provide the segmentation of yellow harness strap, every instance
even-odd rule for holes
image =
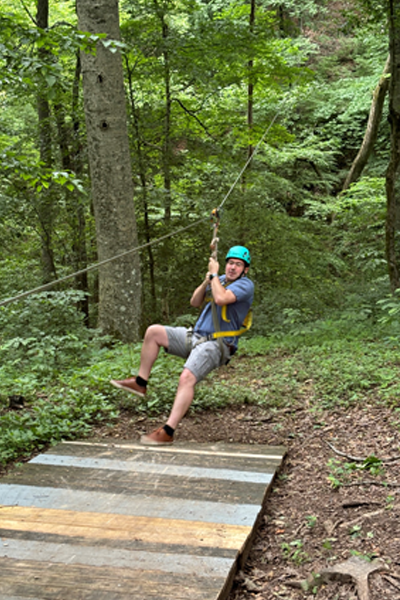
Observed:
[[[215,339],[226,337],[236,337],[248,331],[252,325],[253,319],[253,312],[250,308],[242,324],[242,326],[239,330],[219,331],[214,332],[211,337]],[[228,305],[223,305],[221,311],[221,316],[223,321],[229,323],[230,321],[227,316],[227,309]],[[205,303],[211,302],[215,304],[212,296],[207,296],[204,300]]]
[[[220,331],[212,333],[212,337],[216,339],[222,337],[235,337],[241,335],[249,330],[252,324],[253,318],[253,313],[251,308],[245,318],[242,325],[241,329],[237,330],[225,331]],[[222,309],[222,317],[225,322],[230,322],[226,317],[226,304]],[[225,318],[223,317],[225,312]]]

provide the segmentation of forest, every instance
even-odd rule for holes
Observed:
[[[211,211],[220,207],[219,257],[233,244],[246,244],[252,255],[251,277],[256,289],[253,327],[241,346],[244,352],[261,352],[277,344],[304,347],[308,342],[378,340],[387,352],[397,353],[400,306],[398,291],[395,256],[398,251],[398,209],[388,209],[387,174],[392,152],[387,61],[390,37],[388,6],[377,3],[295,2],[170,0],[149,2],[104,2],[98,24],[87,2],[2,1],[1,32],[1,126],[0,399],[6,409],[11,396],[22,396],[34,409],[26,414],[3,414],[1,458],[5,462],[20,452],[69,433],[86,431],[96,414],[107,418],[116,411],[115,394],[105,386],[112,371],[132,370],[136,346],[149,323],[192,324],[197,317],[187,302],[206,270],[212,233]],[[348,181],[367,131],[377,89],[381,96],[380,113],[364,166]],[[98,69],[110,85],[98,99],[92,83],[85,84],[84,71]],[[388,255],[388,221],[394,228],[393,255]],[[164,402],[157,389],[147,408],[154,410]],[[395,371],[391,383],[385,380],[385,394],[397,386]],[[17,432],[20,419],[24,422],[24,433]]]
[[[0,475],[58,441],[95,435],[133,438],[168,412],[182,367],[181,359],[160,355],[147,397],[131,399],[109,384],[110,379],[136,375],[144,332],[151,323],[192,326],[198,314],[188,300],[205,275],[218,210],[218,256],[221,268],[228,248],[244,244],[253,255],[249,276],[255,284],[252,329],[242,337],[236,357],[198,386],[191,410],[178,434],[183,439],[288,445],[289,459],[272,500],[271,520],[265,522],[248,569],[237,581],[231,598],[298,598],[297,592],[282,591],[282,581],[294,567],[308,573],[313,552],[328,561],[349,552],[371,559],[382,556],[398,565],[398,548],[387,532],[385,520],[396,514],[396,472],[385,468],[382,457],[400,454],[400,336],[400,216],[398,171],[400,163],[400,7],[394,0],[97,0],[0,0],[0,250]],[[367,472],[370,487],[368,501],[381,499],[386,511],[376,529],[328,535],[322,526],[322,507],[337,501],[347,485],[357,485]],[[287,485],[308,499],[308,514],[288,502]],[[375,592],[374,598],[393,598],[395,575]],[[319,598],[353,598],[350,587],[334,595],[314,589]],[[263,552],[275,558],[275,576],[264,564]],[[331,445],[346,451],[332,455],[321,436],[329,437]],[[300,478],[301,462],[308,485]]]

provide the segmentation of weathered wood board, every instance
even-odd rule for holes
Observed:
[[[179,600],[221,600],[227,597],[236,570],[247,555],[258,516],[285,453],[282,447],[252,446],[229,444],[179,444],[169,447],[148,447],[126,442],[107,443],[94,441],[63,443],[36,457],[0,481],[0,596],[1,600]]]

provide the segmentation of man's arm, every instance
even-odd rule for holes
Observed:
[[[211,257],[209,260],[209,273],[217,275],[211,279],[211,289],[215,304],[219,306],[222,306],[234,303],[237,299],[234,293],[230,290],[225,288],[221,283],[218,277],[219,264],[216,260]]]
[[[206,277],[202,283],[196,288],[192,295],[190,302],[191,306],[192,306],[196,308],[202,307],[201,306],[204,300],[206,293],[207,286],[208,286],[210,282],[209,279],[209,272],[208,274],[207,272]]]
[[[219,306],[222,306],[234,303],[237,299],[234,293],[230,290],[225,288],[221,283],[218,277],[214,277],[211,281],[211,289],[215,304]]]

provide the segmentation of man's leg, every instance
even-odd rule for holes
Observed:
[[[196,378],[190,370],[185,367],[180,377],[180,378],[173,406],[166,424],[175,430],[182,419],[188,410],[193,400],[196,382]]]
[[[168,419],[165,425],[159,428],[148,435],[141,436],[141,443],[145,445],[167,445],[173,443],[173,439],[174,431],[188,410],[193,400],[196,381],[195,375],[188,369],[184,368],[179,380],[176,396]]]
[[[151,325],[146,331],[141,352],[141,361],[138,376],[122,380],[111,380],[111,384],[118,388],[125,390],[142,397],[146,396],[147,382],[153,365],[158,356],[161,347],[168,348],[168,336],[165,327],[161,325]]]
[[[229,352],[228,347],[224,345],[222,349],[222,355],[220,345],[213,341],[198,344],[193,347],[187,359],[179,381],[178,387],[173,406],[166,424],[148,435],[141,436],[141,443],[148,445],[159,445],[172,444],[174,439],[174,432],[177,426],[184,416],[189,408],[193,400],[195,385],[214,369],[218,368],[221,364],[225,364],[229,357]],[[171,340],[171,348],[174,347]]]
[[[168,348],[168,338],[165,327],[161,325],[151,325],[146,331],[141,351],[141,361],[138,375],[143,379],[147,381],[149,378],[152,367],[158,356],[161,347]]]

